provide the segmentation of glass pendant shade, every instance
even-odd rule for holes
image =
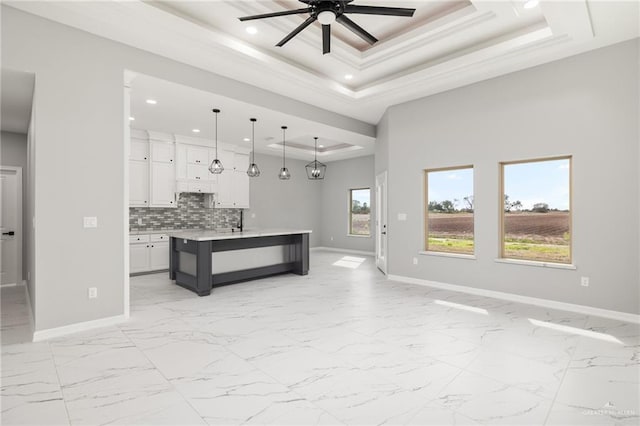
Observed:
[[[215,113],[215,158],[210,165],[208,169],[209,169],[210,173],[215,174],[219,174],[223,172],[224,168],[222,162],[218,158],[218,115],[221,111],[218,109],[211,110]]]
[[[260,176],[260,171],[257,165],[258,164],[253,163],[252,162],[247,171],[247,175],[250,177],[256,177]]]
[[[286,143],[285,132],[287,128],[286,126],[282,126],[281,128],[283,132],[283,164],[282,168],[281,168],[278,176],[280,180],[288,180],[292,177],[289,171],[286,167],[285,158],[285,145]]]
[[[247,175],[252,178],[260,176],[260,171],[255,161],[255,122],[258,120],[255,118],[250,118],[252,125],[252,146],[251,159],[251,163],[247,171]]]
[[[222,163],[219,159],[215,158],[212,162],[209,167],[209,171],[213,174],[219,174],[223,172],[224,168]]]
[[[280,170],[279,174],[278,176],[280,180],[289,180],[291,176],[291,175],[287,168],[286,167],[282,167]]]
[[[321,162],[317,161],[317,137],[314,137],[315,141],[314,161],[310,162],[305,167],[308,179],[313,180],[320,180],[324,179],[327,166]]]

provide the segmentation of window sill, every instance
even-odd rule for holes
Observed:
[[[532,261],[516,259],[508,259],[500,258],[495,260],[495,262],[500,263],[530,266],[557,269],[576,270],[577,268],[574,264],[565,264],[548,262]]]
[[[363,235],[351,234],[347,234],[347,237],[365,238],[371,238],[371,235]]]
[[[454,253],[439,252],[433,251],[419,251],[419,255],[424,255],[440,257],[447,257],[463,259],[472,260],[476,260],[476,256],[474,255]]]

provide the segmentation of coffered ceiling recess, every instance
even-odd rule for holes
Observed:
[[[278,42],[306,19],[306,15],[292,15],[256,21],[239,22],[238,17],[301,8],[305,4],[291,0],[260,1],[122,1],[89,2],[5,2],[14,7],[242,81],[333,111],[375,124],[389,106],[640,36],[640,14],[638,1],[530,0],[485,1],[474,0],[422,1],[356,0],[351,4],[416,8],[413,18],[351,14],[353,20],[380,40],[377,44],[370,45],[339,24],[332,26],[331,54],[322,55],[322,28],[317,22],[311,25],[283,47],[275,47]]]

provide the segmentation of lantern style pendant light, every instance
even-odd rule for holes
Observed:
[[[218,158],[218,115],[221,111],[218,109],[211,110],[215,113],[215,158],[212,162],[209,167],[209,171],[213,174],[219,174],[223,172],[224,168],[222,162]]]
[[[314,160],[305,166],[308,179],[313,180],[319,180],[324,179],[325,174],[327,166],[321,162],[317,161],[317,145],[318,137],[314,137],[315,143],[314,156]]]
[[[258,120],[255,118],[250,118],[252,125],[252,144],[251,163],[247,171],[247,175],[250,177],[256,177],[260,176],[260,171],[255,161],[255,122]]]
[[[287,126],[282,126],[283,136],[283,167],[281,168],[278,176],[280,180],[289,180],[291,176],[291,175],[287,168],[286,169],[285,158],[285,132],[287,128]]]

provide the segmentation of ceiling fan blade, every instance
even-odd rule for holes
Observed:
[[[344,13],[364,14],[379,15],[393,16],[412,17],[416,9],[408,8],[385,7],[352,5],[347,5],[344,9]]]
[[[317,19],[317,17],[312,16],[308,18],[300,25],[289,34],[276,45],[277,47],[281,47],[293,38]]]
[[[372,35],[350,19],[344,15],[341,15],[336,18],[336,21],[340,23],[354,33],[366,41],[370,44],[375,44],[378,40]]]
[[[307,13],[311,11],[311,8],[304,8],[302,9],[298,9],[271,13],[256,15],[242,17],[238,18],[241,21],[245,21],[259,19],[269,18],[282,16],[298,14]]]
[[[322,25],[323,50],[323,55],[329,53],[330,53],[331,45],[331,26],[329,25]]]

